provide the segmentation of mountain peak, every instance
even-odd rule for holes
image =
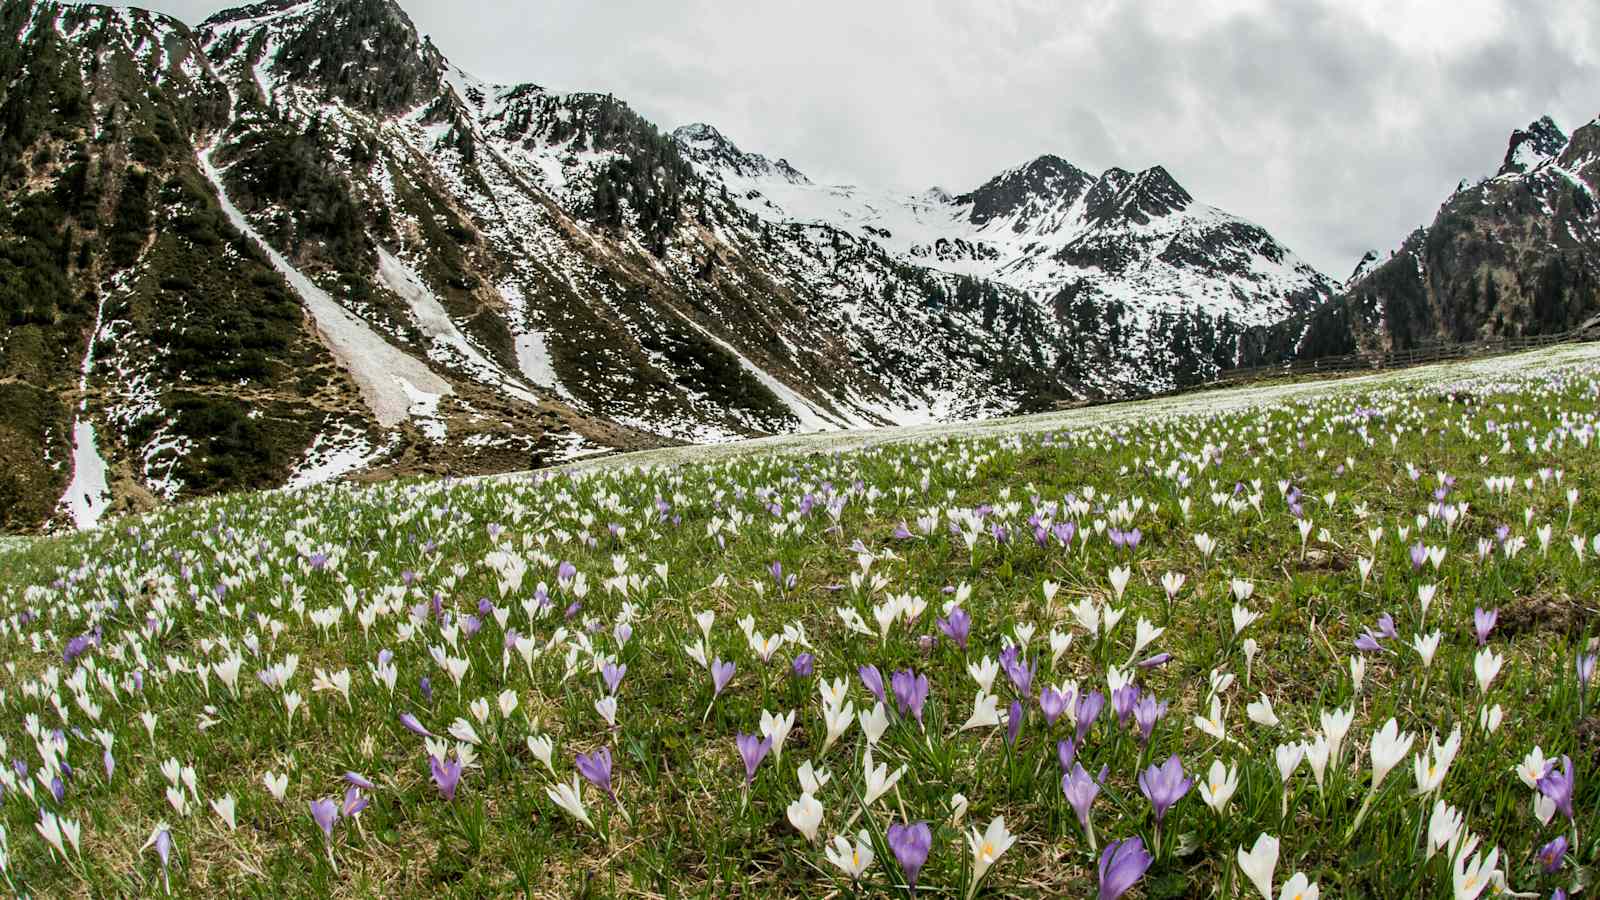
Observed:
[[[254,67],[269,66],[275,80],[316,86],[351,106],[373,112],[394,113],[412,108],[437,94],[445,66],[443,56],[418,32],[407,14],[394,0],[267,0],[256,4],[225,10],[205,20],[200,29],[208,50],[220,43],[238,49],[263,30],[271,35],[272,57],[253,61]]]
[[[686,157],[698,165],[748,178],[776,177],[793,184],[810,184],[809,179],[783,159],[773,162],[762,155],[743,151],[714,126],[706,123],[693,123],[676,128],[671,134]]]
[[[1381,255],[1375,250],[1369,250],[1364,253],[1344,285],[1346,289],[1354,285],[1372,271],[1381,261]]]
[[[1139,224],[1186,209],[1195,199],[1163,167],[1158,165],[1136,173],[1116,167],[1107,170],[1086,196],[1087,216],[1093,220],[1104,222],[1125,218]]]
[[[1513,131],[1504,161],[1497,175],[1524,174],[1559,154],[1568,141],[1568,137],[1563,133],[1550,116],[1546,115],[1533,122],[1527,128]]]
[[[1026,230],[1030,221],[1044,211],[1071,206],[1094,182],[1093,177],[1060,157],[1050,154],[1044,154],[1026,163],[1003,172],[972,192],[955,198],[956,203],[971,204],[970,222],[982,226],[996,219],[1016,217],[1015,228],[1018,232]]]

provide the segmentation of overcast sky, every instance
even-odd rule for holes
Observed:
[[[457,65],[493,81],[533,81],[556,89],[612,91],[664,129],[702,120],[714,124],[743,148],[786,159],[815,179],[921,191],[932,184],[963,191],[1012,166],[1048,151],[1095,173],[1113,165],[1134,169],[1162,163],[1199,199],[1255,221],[1329,274],[1342,279],[1368,247],[1389,251],[1413,228],[1428,221],[1458,180],[1491,174],[1501,160],[1510,131],[1547,112],[1568,132],[1600,114],[1600,2],[1586,0],[808,0],[400,0],[418,25]],[[195,23],[220,5],[198,0],[152,0],[150,5]]]

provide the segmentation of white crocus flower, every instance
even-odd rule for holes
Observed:
[[[1280,846],[1278,839],[1273,835],[1261,833],[1248,853],[1240,846],[1235,857],[1241,870],[1265,900],[1273,900],[1273,877],[1279,856]]]

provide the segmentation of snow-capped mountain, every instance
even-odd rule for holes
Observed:
[[[1512,336],[1559,333],[1579,326],[1600,310],[1600,118],[1566,136],[1548,116],[1512,133],[1502,167],[1494,177],[1463,185],[1447,199],[1430,225],[1413,231],[1396,251],[1381,260],[1369,253],[1338,299],[1272,328],[1260,346],[1262,358],[1311,357]]]
[[[726,185],[737,204],[765,222],[829,227],[876,244],[895,257],[937,271],[977,278],[1011,287],[1045,302],[1064,295],[1123,301],[1140,315],[1164,309],[1180,313],[1198,309],[1248,326],[1274,322],[1326,299],[1333,283],[1257,226],[1197,201],[1160,166],[1136,173],[1114,168],[1096,177],[1055,156],[1046,155],[997,176],[971,192],[953,197],[938,187],[913,195],[814,183],[783,160],[774,166],[761,155],[744,153],[709,125],[692,125],[674,133],[700,171]]]
[[[0,152],[5,264],[23,272],[0,296],[12,326],[0,340],[0,451],[15,451],[0,474],[0,527],[26,527],[226,490],[422,471],[470,473],[524,468],[589,452],[770,433],[996,415],[1043,408],[1062,398],[1123,395],[1196,380],[1235,360],[1247,335],[1326,300],[1334,285],[1256,226],[1196,201],[1163,168],[1090,174],[1047,155],[957,196],[935,188],[916,195],[816,183],[787,161],[742,150],[709,124],[663,133],[611,95],[487,83],[456,67],[391,0],[276,0],[219,12],[196,27],[140,10],[3,0],[0,22],[17,40],[0,55]]]

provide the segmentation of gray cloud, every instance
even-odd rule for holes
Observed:
[[[475,0],[401,0],[417,23],[455,63],[486,78],[615,93],[665,129],[696,120],[714,123],[747,149],[786,158],[815,178],[918,190],[934,184],[961,191],[1040,153],[1053,152],[1091,170],[1164,164],[1196,197],[1262,224],[1329,274],[1342,278],[1365,248],[1391,249],[1410,229],[1427,222],[1456,181],[1492,173],[1511,130],[1547,112],[1569,131],[1600,112],[1600,4],[1552,0],[1085,0],[1069,4],[1042,0],[814,0],[804,5],[780,0],[643,0]],[[194,23],[215,9],[197,0],[155,0],[151,5]]]

